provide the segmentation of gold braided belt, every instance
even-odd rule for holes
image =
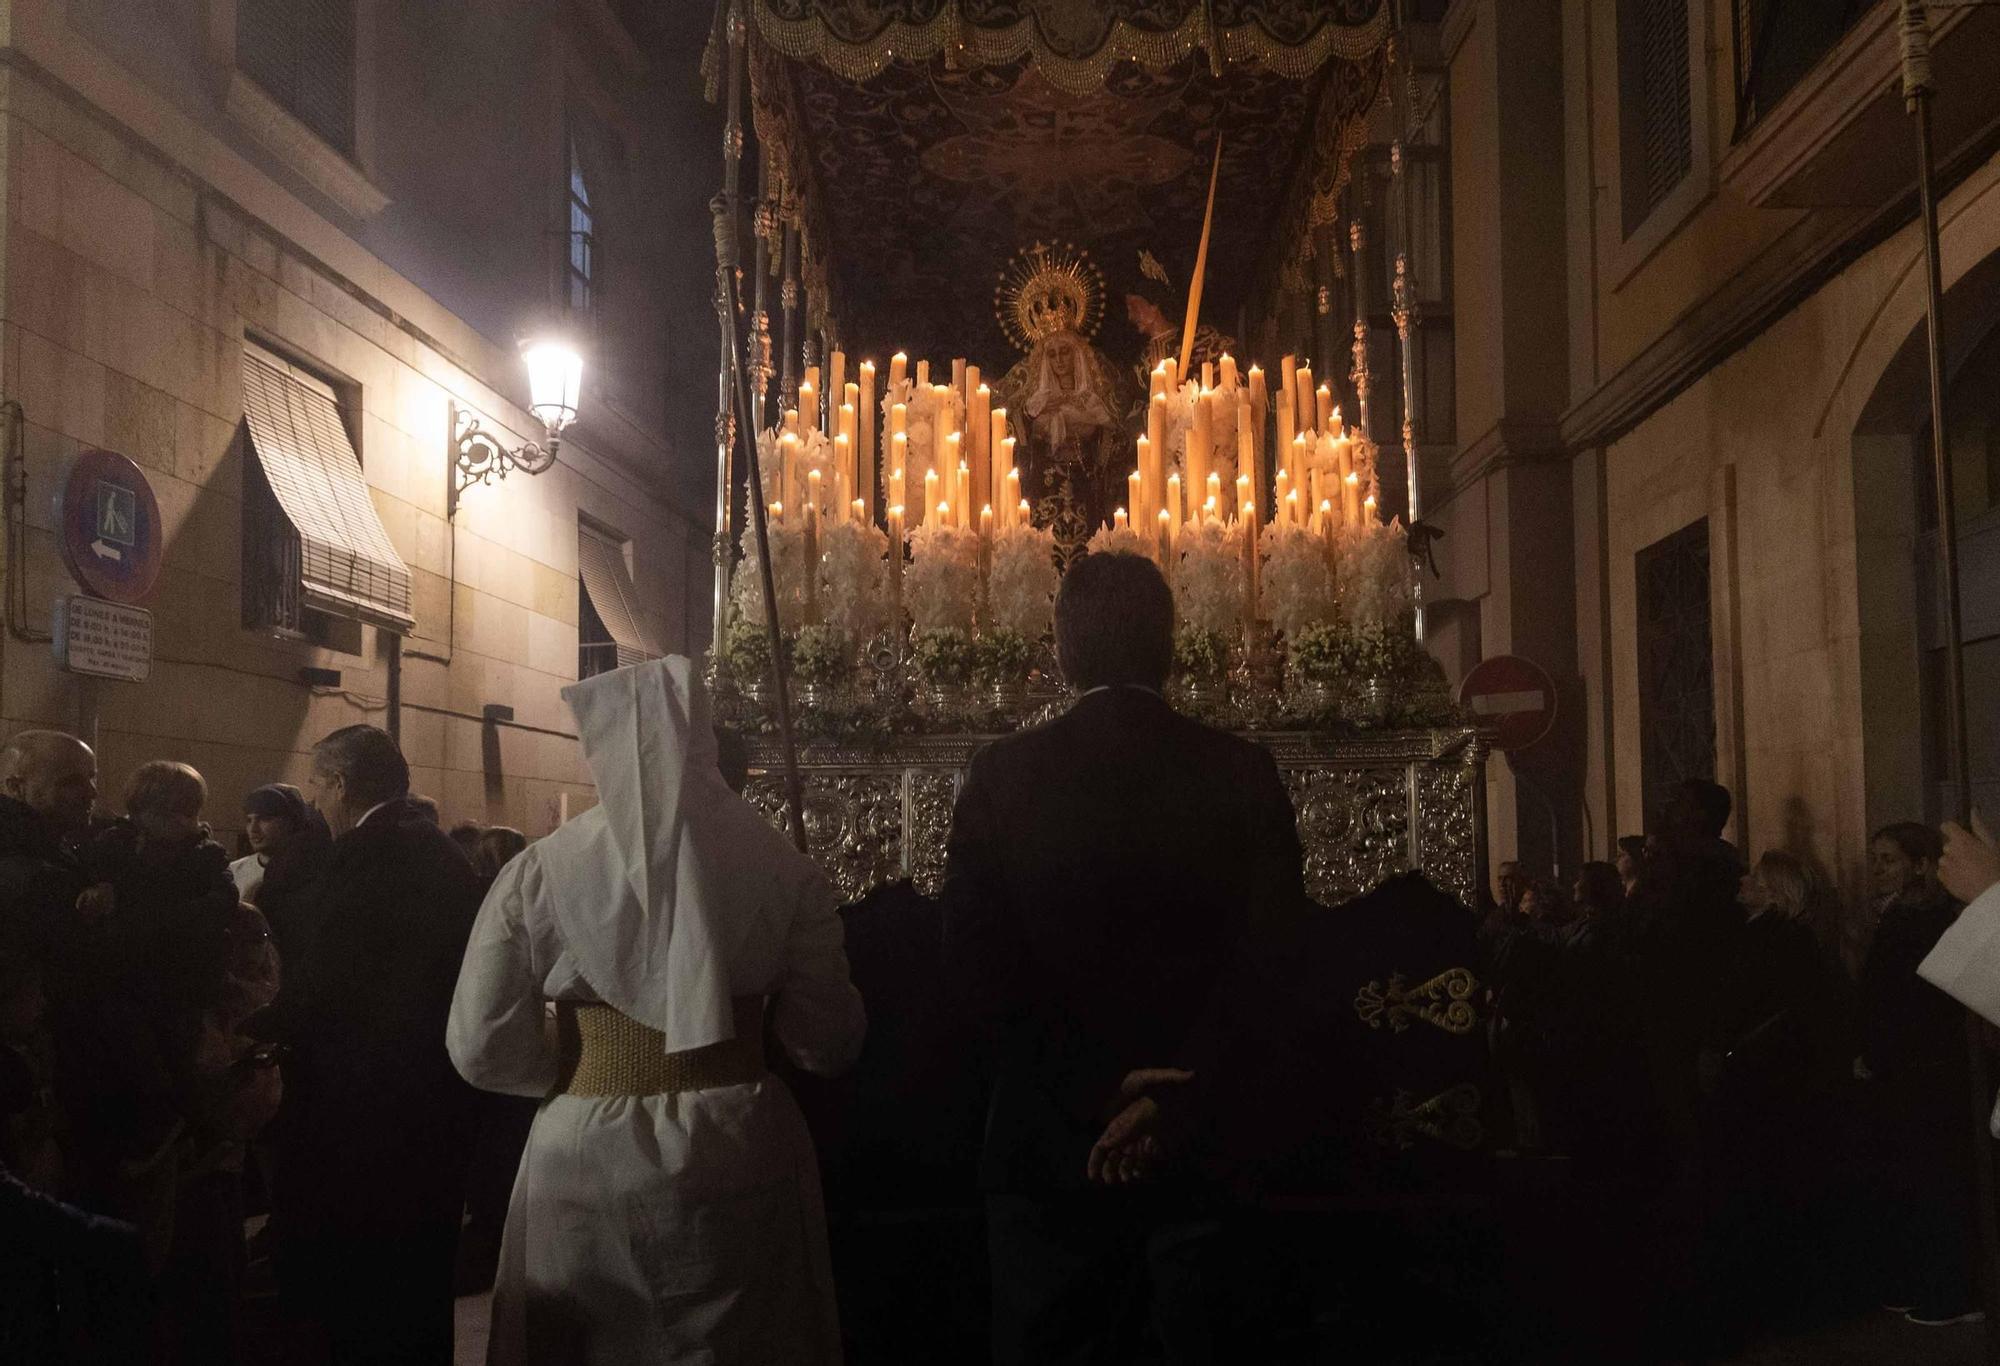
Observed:
[[[640,1096],[701,1090],[753,1083],[767,1075],[763,1050],[763,996],[732,998],[736,1038],[693,1049],[667,1052],[661,1032],[630,1018],[610,1005],[557,1002],[557,1019],[562,1055],[569,1064],[559,1093],[581,1097]]]

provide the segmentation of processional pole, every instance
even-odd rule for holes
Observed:
[[[1415,121],[1415,68],[1407,40],[1391,58],[1389,80],[1394,81],[1395,56],[1401,55],[1406,80],[1395,97],[1401,136],[1391,145],[1391,164],[1401,201],[1400,241],[1395,259],[1391,314],[1398,334],[1403,414],[1401,435],[1406,464],[1407,498],[1405,529],[1414,528],[1423,514],[1420,462],[1418,454],[1414,373],[1414,329],[1419,315],[1418,296],[1409,257],[1414,237],[1414,200],[1406,142],[1414,142],[1419,133]],[[1421,646],[1426,636],[1422,568],[1418,565],[1411,575],[1414,639]]]
[[[717,263],[717,307],[721,322],[722,351],[718,418],[718,506],[715,659],[721,656],[729,549],[728,532],[729,477],[733,444],[741,439],[745,450],[750,518],[758,553],[771,676],[783,756],[787,808],[793,841],[803,854],[807,848],[800,774],[789,703],[787,671],[783,650],[757,441],[756,414],[740,353],[736,320],[740,312],[738,221],[739,166],[742,146],[741,106],[746,36],[740,5],[731,4],[726,20],[729,60],[724,189],[711,203]]]
[[[1947,756],[1954,768],[1953,817],[1962,824],[1971,824],[1972,792],[1965,696],[1958,544],[1945,398],[1940,247],[1930,108],[1934,88],[1927,9],[1924,0],[1903,0],[1901,25],[1902,86],[1907,111],[1914,116],[1917,142],[1919,207],[1926,266],[1926,312],[1932,459],[1946,623],[1945,727]],[[1985,1310],[1985,1359],[2000,1364],[2000,1228],[1996,1228],[1995,1167],[1987,1114],[1993,1101],[1979,1016],[1967,1011],[1966,1024],[1975,1163],[1982,1302]]]

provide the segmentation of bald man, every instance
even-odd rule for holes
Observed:
[[[93,750],[76,737],[58,731],[32,730],[19,733],[0,748],[0,914],[28,918],[27,930],[49,951],[74,930],[78,899],[88,882],[67,842],[85,830],[96,798],[97,767]]]

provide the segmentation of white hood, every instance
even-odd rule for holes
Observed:
[[[757,901],[795,874],[800,856],[784,837],[727,787],[719,771],[707,699],[690,659],[674,656],[598,675],[564,689],[601,802],[541,842],[544,882],[567,945],[586,978],[606,1003],[662,1033],[670,1053],[734,1037],[727,949]]]

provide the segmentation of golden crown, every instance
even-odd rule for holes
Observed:
[[[1068,243],[1054,244],[1038,242],[1017,252],[1000,275],[994,296],[996,320],[1015,347],[1025,353],[1043,338],[1057,331],[1071,330],[1087,338],[1094,336],[1103,319],[1105,287],[1102,275],[1084,250]]]

